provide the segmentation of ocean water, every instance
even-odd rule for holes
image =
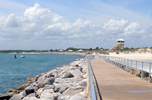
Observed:
[[[27,78],[30,77],[34,77],[39,74],[48,72],[49,71],[56,68],[71,62],[80,57],[81,56],[75,55],[67,55],[49,54],[24,54],[25,56],[25,58],[20,58],[21,54],[16,54],[17,58],[18,59],[14,59],[14,54],[0,54],[0,94],[2,94],[6,92],[10,89],[13,89],[20,86],[21,85],[25,83]]]

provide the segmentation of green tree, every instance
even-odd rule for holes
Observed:
[[[50,52],[53,52],[53,49],[51,49]]]
[[[96,51],[97,50],[100,48],[96,47]]]
[[[92,51],[92,48],[90,48],[89,51]]]

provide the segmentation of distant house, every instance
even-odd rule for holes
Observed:
[[[61,50],[60,48],[59,52],[63,52],[62,48]]]
[[[67,50],[70,52],[74,51],[70,49],[71,50]]]
[[[83,52],[83,50],[81,49],[79,50],[77,51],[79,52]]]

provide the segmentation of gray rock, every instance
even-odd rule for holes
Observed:
[[[82,68],[82,72],[85,73],[87,73],[87,66],[84,65],[80,68]]]
[[[54,84],[54,92],[59,92],[60,88],[60,86],[61,84],[54,83],[53,86]]]
[[[85,75],[81,76],[85,79],[87,78],[87,74],[83,74]]]
[[[52,85],[55,79],[52,77],[51,78],[47,78],[43,81],[42,81],[39,83],[38,83],[37,87],[39,88],[37,89],[42,88],[46,85]]]
[[[66,74],[65,72],[61,78],[70,78],[74,77],[71,73],[67,72]]]
[[[68,95],[64,95],[66,96],[60,96],[59,95],[58,100],[69,100],[70,98],[70,96]]]
[[[57,77],[58,73],[57,69],[53,69],[55,70],[52,70],[47,73],[46,74],[47,78],[52,77]]]
[[[35,77],[35,81],[37,81],[39,77],[43,76],[44,75],[40,74]]]
[[[60,84],[64,83],[68,83],[72,82],[70,78],[66,78],[64,79],[60,78],[56,78],[54,83],[62,83]]]
[[[83,89],[81,88],[71,87],[68,89],[59,96],[59,100],[68,100],[66,99],[62,99],[68,96],[74,96],[74,95],[79,93],[83,91]]]
[[[75,95],[68,100],[86,100],[88,99],[83,96],[79,94],[77,94]]]
[[[33,86],[29,86],[25,88],[25,94],[28,95],[35,92],[35,87]]]
[[[77,86],[81,86],[86,87],[87,85],[87,79],[85,79],[76,83]]]
[[[40,96],[44,89],[42,88],[40,88],[36,91],[35,96],[39,98],[40,98]]]
[[[71,70],[70,72],[74,77],[82,75],[82,72],[78,69],[74,69],[76,70]]]
[[[54,87],[54,92],[60,92],[61,94],[71,86],[70,84],[54,84],[55,88]]]
[[[33,96],[34,97],[26,97],[21,100],[41,100],[37,98]]]
[[[40,76],[37,80],[38,83],[45,80],[47,76],[45,75],[41,75],[43,76]]]
[[[54,85],[45,85],[44,88],[44,90],[49,89],[54,89],[55,88]]]
[[[20,100],[25,97],[26,94],[24,92],[20,92],[20,93],[12,96],[9,100]]]
[[[9,100],[14,94],[14,92],[10,92],[10,93],[0,96],[0,100]]]
[[[45,99],[43,100],[57,100],[57,99],[60,94],[61,93],[54,93],[53,89],[46,89],[48,90],[44,90],[41,95],[40,98],[41,100]]]

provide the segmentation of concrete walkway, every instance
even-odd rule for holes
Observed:
[[[128,73],[121,69],[117,67],[106,62],[100,58],[97,57],[91,61],[91,64],[96,78],[98,83],[101,95],[103,100],[152,100],[152,83],[148,83],[147,81],[133,75],[129,73]]]

